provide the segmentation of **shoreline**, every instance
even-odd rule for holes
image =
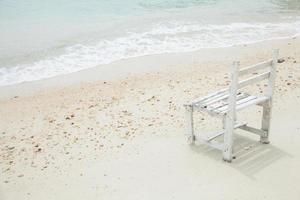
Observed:
[[[80,71],[48,78],[40,80],[20,83],[6,86],[0,86],[0,100],[11,98],[17,96],[31,96],[39,93],[43,93],[43,90],[58,90],[61,88],[76,86],[86,83],[90,83],[100,81],[108,81],[112,80],[123,79],[129,76],[134,76],[149,73],[164,71],[169,69],[173,70],[181,67],[181,65],[195,65],[195,63],[200,64],[204,62],[209,62],[215,59],[219,60],[232,61],[239,60],[245,54],[249,53],[255,49],[261,47],[265,48],[264,54],[268,54],[275,48],[280,48],[286,44],[299,39],[299,36],[294,36],[290,38],[263,41],[255,43],[239,45],[228,47],[204,49],[192,52],[174,53],[169,53],[143,56],[116,61],[110,64],[100,65],[96,67],[85,69]]]
[[[197,198],[217,200],[222,199],[240,199],[251,200],[255,199],[278,200],[285,199],[298,200],[300,195],[297,187],[300,183],[300,154],[299,150],[300,136],[300,123],[297,117],[300,111],[300,38],[265,42],[257,44],[183,54],[159,55],[127,60],[114,64],[115,67],[124,66],[121,71],[109,66],[104,71],[101,67],[51,79],[19,85],[13,87],[1,88],[0,115],[0,200],[22,199],[75,199],[165,199]],[[280,48],[280,57],[286,60],[278,65],[274,101],[274,108],[270,139],[271,145],[261,145],[257,136],[237,130],[235,150],[236,159],[230,164],[224,163],[220,152],[201,144],[192,149],[185,143],[184,113],[183,104],[192,99],[228,86],[229,82],[228,69],[233,60],[241,60],[241,67],[269,59],[274,48]],[[220,122],[199,113],[195,118],[196,130],[200,132],[218,128]],[[261,109],[254,108],[240,114],[239,119],[244,120],[260,128]],[[267,87],[262,83],[253,86],[253,90],[262,91]],[[136,69],[135,74],[129,69]]]

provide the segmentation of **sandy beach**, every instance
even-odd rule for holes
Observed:
[[[50,79],[0,88],[1,97],[0,104],[0,200],[31,199],[108,199],[192,199],[229,200],[238,199],[249,200],[260,199],[279,200],[283,199],[296,200],[300,199],[300,149],[300,120],[298,116],[300,112],[300,37],[285,39],[225,48],[210,49],[189,53],[156,55],[130,59]],[[238,60],[245,66],[269,59],[273,48],[280,48],[280,58],[284,59],[283,63],[278,64],[273,118],[269,145],[260,144],[258,137],[241,131],[236,131],[235,142],[235,160],[230,164],[222,161],[222,153],[203,145],[191,147],[185,141],[184,112],[183,104],[192,99],[228,86],[229,82],[229,66],[234,60]],[[196,118],[198,131],[214,129],[219,125],[215,120],[199,113]],[[260,121],[261,111],[259,107],[243,111],[240,117],[258,126]],[[262,90],[266,87],[263,83],[256,85],[253,89]]]

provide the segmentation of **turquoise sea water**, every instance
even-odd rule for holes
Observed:
[[[295,36],[300,33],[300,0],[193,0],[71,0],[0,0],[0,85],[9,85],[27,81],[37,80],[54,76],[73,72],[103,64],[107,64],[118,60],[146,55],[176,52],[186,52],[198,50],[204,48],[216,48],[248,43],[252,43],[264,40]]]

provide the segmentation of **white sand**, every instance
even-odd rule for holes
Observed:
[[[1,150],[0,199],[131,199],[237,199],[300,199],[300,149],[300,119],[298,115],[300,111],[300,39],[273,41],[252,45],[177,55],[156,56],[125,61],[129,70],[128,63],[144,63],[144,67],[163,62],[164,68],[155,67],[147,74],[143,68],[138,69],[139,73],[128,76],[124,67],[122,76],[105,77],[104,73],[97,78],[95,72],[101,73],[101,69],[93,69],[83,72],[48,80],[43,82],[48,87],[38,87],[36,83],[1,88],[4,99],[0,101],[0,140]],[[272,48],[280,48],[282,57],[287,61],[278,65],[278,73],[270,145],[263,145],[258,142],[259,138],[241,131],[236,131],[235,154],[237,158],[230,164],[223,162],[220,152],[201,145],[192,148],[185,143],[184,132],[183,103],[191,99],[224,87],[228,84],[227,66],[234,60],[238,58],[243,66],[269,58]],[[197,130],[217,128],[215,121],[199,114]],[[239,117],[257,125],[261,111],[257,109],[251,109]],[[56,84],[54,80],[67,80],[71,83],[63,88],[48,89]],[[44,91],[28,96],[30,88],[44,89]],[[265,85],[261,84],[252,89],[264,90]],[[78,83],[85,80],[81,77],[88,77],[90,83]],[[75,79],[79,82],[69,81]]]

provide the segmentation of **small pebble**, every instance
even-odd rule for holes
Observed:
[[[279,58],[277,62],[279,63],[281,63],[285,62],[285,59],[281,58],[280,59]]]
[[[8,147],[9,150],[12,150],[16,147]]]

